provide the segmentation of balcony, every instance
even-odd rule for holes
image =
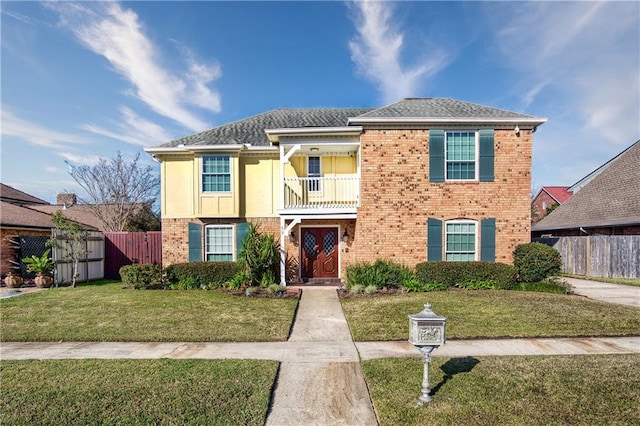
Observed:
[[[356,175],[338,175],[340,176],[318,177],[284,178],[284,211],[289,212],[297,211],[307,213],[355,212],[359,204],[360,194],[360,178]]]

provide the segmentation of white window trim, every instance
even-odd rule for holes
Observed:
[[[209,154],[201,156],[200,179],[200,189],[201,193],[206,194],[227,194],[232,193],[233,189],[233,165],[232,156],[228,154]],[[209,157],[226,157],[229,163],[229,174],[230,182],[229,191],[204,191],[204,178],[205,174],[204,169],[205,158]]]
[[[224,228],[231,229],[232,237],[232,248],[231,246],[232,261],[236,261],[237,254],[236,251],[236,232],[235,225],[231,224],[217,224],[213,225],[205,225],[204,244],[204,261],[208,261],[208,254],[229,254],[227,253],[216,253],[207,251],[208,245],[208,230],[214,228]]]
[[[478,241],[479,243],[478,221],[473,220],[461,219],[455,220],[444,221],[444,230],[443,234],[444,240],[444,260],[447,261],[447,254],[452,253],[459,253],[457,252],[453,252],[448,250],[447,243],[447,224],[474,224],[475,230],[475,243],[474,261],[478,261],[479,250]]]
[[[454,182],[479,182],[479,130],[466,130],[445,130],[444,143],[444,177],[445,181]],[[473,131],[475,134],[475,157],[474,161],[475,165],[475,179],[448,179],[447,176],[447,133],[453,133],[460,132],[469,133]]]
[[[319,176],[312,176],[319,179],[318,184],[317,190],[308,190],[310,194],[321,195],[323,192],[323,185],[322,178],[323,174],[322,169],[322,156],[318,155],[307,156],[307,170],[306,168],[307,174],[307,178],[312,178],[309,172],[310,168],[309,166],[309,162],[311,158],[318,158],[319,164]],[[308,188],[311,188],[310,182],[312,181],[308,180]]]

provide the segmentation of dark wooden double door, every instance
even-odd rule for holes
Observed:
[[[301,260],[302,278],[338,278],[338,254],[339,244],[337,227],[321,227],[319,228],[302,228],[301,239]]]

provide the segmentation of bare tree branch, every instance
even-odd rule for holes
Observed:
[[[76,166],[69,164],[71,176],[89,196],[85,199],[79,195],[79,200],[90,210],[103,225],[105,231],[115,232],[124,230],[128,220],[144,207],[153,204],[159,192],[160,182],[159,178],[154,174],[151,166],[143,166],[139,164],[140,153],[138,153],[130,163],[123,159],[122,152],[117,152],[116,156],[110,160],[102,159],[97,165],[91,166],[86,165]]]

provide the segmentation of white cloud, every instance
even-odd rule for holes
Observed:
[[[71,152],[58,152],[57,154],[68,162],[76,164],[89,165],[95,165],[99,163],[102,157],[95,155],[78,154]]]
[[[2,124],[0,127],[2,136],[6,136],[15,137],[37,146],[49,148],[60,148],[69,144],[83,144],[88,142],[85,138],[75,135],[56,131],[28,121],[15,115],[9,108],[4,105],[2,107]]]
[[[137,115],[134,111],[129,108],[122,106],[120,110],[123,120],[113,125],[119,129],[115,131],[106,129],[100,126],[89,124],[82,126],[85,130],[127,143],[144,147],[151,146],[166,142],[173,138],[160,126]]]
[[[207,85],[221,76],[220,65],[199,63],[191,53],[186,59],[186,71],[181,74],[172,73],[168,68],[163,67],[161,53],[145,32],[145,28],[133,10],[124,8],[117,2],[95,3],[82,3],[52,2],[45,5],[59,14],[61,25],[73,33],[81,43],[95,53],[107,59],[115,71],[127,79],[133,85],[132,93],[157,113],[174,120],[192,131],[200,131],[210,127],[208,123],[200,118],[191,108],[195,107],[204,109],[218,113],[221,109],[220,94]]]
[[[416,96],[418,92],[428,79],[436,74],[448,64],[449,58],[445,51],[433,51],[421,58],[413,66],[407,66],[402,63],[401,56],[404,45],[404,34],[396,28],[400,26],[393,21],[393,4],[388,2],[360,1],[352,4],[357,13],[355,23],[357,34],[349,43],[352,59],[355,63],[359,72],[376,85],[381,93],[385,102],[392,102],[404,97]]]

